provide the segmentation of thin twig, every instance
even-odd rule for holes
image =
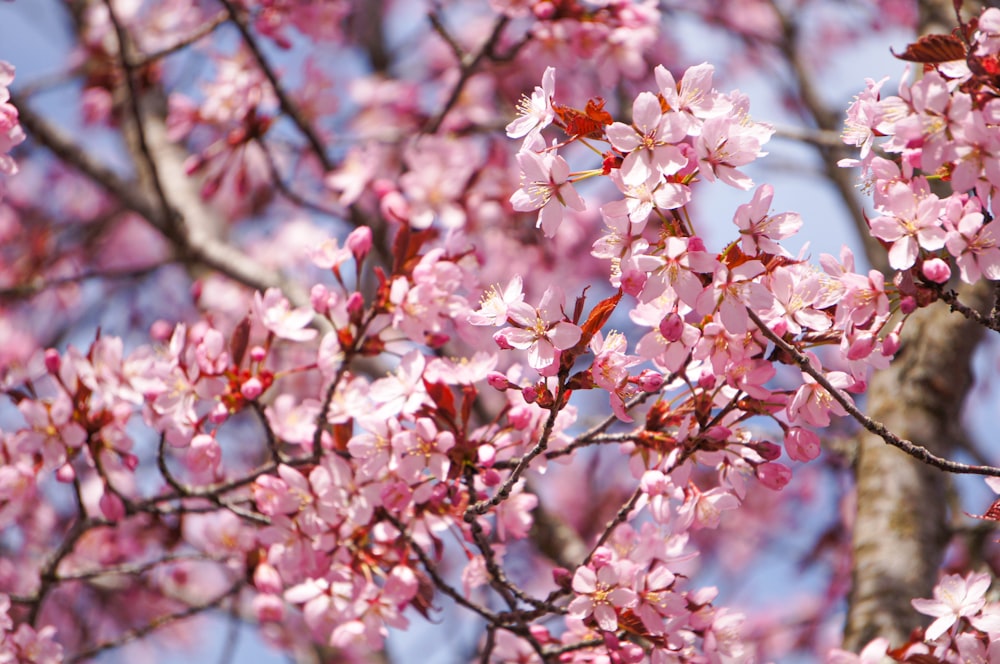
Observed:
[[[491,55],[504,29],[509,21],[508,17],[502,16],[496,22],[491,33],[475,54],[465,54],[457,43],[453,39],[438,18],[435,13],[431,12],[428,17],[436,31],[451,45],[459,62],[459,76],[445,103],[438,113],[428,123],[421,133],[428,134],[434,134],[439,130],[446,116],[457,102],[467,82],[475,72],[481,61]]]
[[[954,290],[948,290],[940,289],[939,296],[942,300],[950,305],[952,311],[959,313],[968,319],[994,331],[1000,332],[1000,319],[992,313],[989,317],[985,316],[975,309],[963,303],[959,300],[958,295]]]
[[[226,22],[228,14],[224,11],[219,11],[215,16],[204,23],[192,33],[167,47],[153,53],[148,54],[136,59],[132,64],[138,68],[142,68],[150,64],[182,50],[209,35]]]
[[[226,599],[238,593],[245,584],[245,580],[239,578],[225,592],[208,602],[192,605],[179,612],[162,616],[154,619],[145,625],[127,631],[115,638],[98,644],[74,655],[66,660],[70,664],[87,660],[105,651],[120,647],[126,644],[139,639],[161,628],[219,606]]]
[[[279,102],[280,108],[294,123],[309,143],[312,150],[325,171],[333,170],[334,165],[326,153],[322,142],[316,132],[304,116],[297,104],[293,101],[279,81],[276,73],[267,60],[253,36],[250,32],[246,21],[234,4],[229,0],[219,0],[228,12],[230,18],[240,32],[244,42],[269,82]]]
[[[757,314],[748,308],[747,310],[750,317],[765,336],[793,358],[800,369],[811,377],[866,430],[880,437],[888,444],[929,465],[948,472],[959,474],[973,474],[1000,477],[1000,467],[963,464],[938,457],[925,448],[895,435],[883,424],[870,418],[858,409],[851,400],[829,382],[824,374],[813,366],[808,357],[773,332]]]

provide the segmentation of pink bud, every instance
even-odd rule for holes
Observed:
[[[552,636],[548,629],[545,626],[536,624],[531,624],[528,629],[531,634],[537,641],[543,645],[552,641]]]
[[[254,346],[250,351],[250,357],[253,362],[260,362],[264,360],[267,355],[267,350],[260,346]]]
[[[703,240],[697,236],[693,236],[688,239],[688,252],[706,252],[706,247]]]
[[[313,309],[319,314],[324,315],[328,313],[330,309],[329,291],[323,284],[315,284],[310,291],[310,302]]]
[[[154,322],[150,327],[150,336],[152,340],[160,342],[165,342],[169,340],[173,333],[174,326],[164,320],[161,319]]]
[[[510,350],[514,348],[509,342],[506,337],[505,330],[500,330],[493,335],[493,340],[501,350]]]
[[[496,458],[496,448],[490,444],[483,444],[478,447],[477,452],[478,459],[480,464],[485,467],[489,467],[492,466]]]
[[[559,587],[567,590],[571,587],[573,575],[569,570],[561,567],[557,567],[552,569],[552,575],[554,583]]]
[[[227,406],[220,402],[212,410],[209,415],[209,420],[214,424],[222,424],[228,419],[229,413]]]
[[[768,462],[757,467],[756,472],[757,476],[763,485],[774,490],[781,490],[787,485],[791,478],[791,470],[786,466],[782,464],[774,462]]]
[[[867,333],[863,333],[853,340],[850,345],[847,352],[847,358],[850,360],[859,360],[869,356],[874,349],[875,341],[874,335]]]
[[[547,20],[551,19],[555,16],[557,9],[553,3],[547,0],[536,3],[532,9],[535,16],[538,20]]]
[[[357,228],[349,234],[345,241],[345,245],[352,253],[356,261],[360,262],[367,256],[372,246],[372,233],[370,228],[366,226],[362,226]]]
[[[753,449],[755,449],[765,461],[773,461],[780,457],[781,453],[781,447],[771,441],[758,441],[753,445]]]
[[[591,566],[596,570],[597,570],[611,563],[614,558],[613,552],[605,546],[599,546],[594,552],[591,558]]]
[[[56,473],[56,479],[62,483],[70,483],[75,479],[76,475],[75,470],[70,463],[66,463],[59,467]]]
[[[258,564],[254,572],[254,584],[257,590],[263,593],[269,593],[276,594],[282,592],[282,583],[280,575],[276,568],[265,562]]]
[[[61,363],[61,359],[58,352],[54,349],[47,349],[44,354],[44,364],[48,372],[52,374],[58,373]]]
[[[951,276],[951,268],[945,261],[939,258],[933,258],[923,262],[921,270],[924,276],[929,280],[935,283],[942,284],[948,281]]]
[[[899,349],[901,344],[901,341],[899,332],[895,330],[885,338],[882,343],[882,349],[881,351],[884,356],[889,357],[894,356]]]
[[[139,463],[139,459],[137,455],[130,453],[120,453],[120,459],[123,464],[128,470],[133,471],[138,467]]]
[[[263,391],[263,385],[259,379],[255,377],[251,377],[242,384],[240,390],[242,396],[248,400],[252,401],[259,397]]]
[[[723,425],[715,425],[705,431],[705,437],[710,440],[716,442],[728,441],[733,434],[732,429]]]
[[[650,393],[658,391],[662,386],[664,382],[664,377],[661,373],[647,369],[641,372],[637,378],[639,387],[645,392]]]
[[[916,300],[913,296],[906,296],[900,299],[900,311],[905,315],[910,314],[918,308],[918,304]]]
[[[124,518],[126,513],[124,504],[118,496],[105,488],[105,490],[99,501],[99,507],[104,517],[110,521],[115,522],[119,521]]]
[[[355,291],[348,296],[346,302],[346,307],[349,314],[353,316],[357,316],[364,310],[364,299],[360,292]]]
[[[808,462],[818,457],[821,450],[820,440],[817,434],[810,430],[799,427],[793,427],[787,431],[784,439],[786,452],[791,459],[798,461]]]
[[[675,342],[680,339],[684,330],[684,323],[682,319],[676,312],[673,312],[661,320],[658,328],[661,335],[669,342]]]
[[[536,387],[532,385],[529,385],[521,389],[522,396],[527,403],[533,403],[537,400],[538,396],[538,391]]]
[[[488,384],[495,389],[500,391],[504,391],[510,388],[511,385],[507,377],[502,373],[496,371],[492,371],[487,374],[486,380]]]
[[[619,653],[623,664],[637,664],[640,662],[645,661],[645,653],[639,645],[622,641]]]
[[[409,223],[410,210],[407,202],[401,193],[394,191],[385,195],[380,201],[380,210],[384,218],[391,222],[404,223]]]
[[[502,477],[499,472],[492,468],[488,468],[481,475],[484,486],[490,487],[499,486],[502,482]]]
[[[713,389],[716,383],[716,376],[710,371],[706,370],[701,372],[698,381],[698,386],[705,390],[709,390]]]

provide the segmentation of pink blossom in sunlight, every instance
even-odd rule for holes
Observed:
[[[579,341],[582,333],[580,328],[565,320],[562,312],[563,298],[561,291],[550,286],[543,295],[537,309],[523,302],[515,303],[508,308],[508,316],[515,327],[506,328],[500,332],[504,341],[514,348],[529,351],[529,365],[536,369],[544,369],[555,361],[557,351],[562,351],[572,347]]]
[[[685,137],[685,129],[674,114],[662,114],[657,97],[650,92],[642,92],[634,99],[632,125],[614,123],[606,129],[609,142],[617,149],[627,154],[620,168],[622,182],[628,186],[637,186],[646,182],[656,175],[670,175],[677,172],[687,164],[687,159],[678,147],[672,144]]]
[[[592,615],[602,630],[613,631],[617,629],[618,623],[616,610],[628,607],[634,604],[637,598],[635,592],[623,584],[624,580],[620,576],[622,569],[613,562],[601,567],[596,571],[590,567],[578,567],[573,577],[572,586],[577,595],[567,608],[571,617],[582,618]]]
[[[555,68],[547,67],[543,75],[541,87],[536,86],[530,98],[522,97],[518,104],[518,117],[506,126],[507,137],[518,138],[538,133],[552,122],[554,115],[551,103],[554,92],[555,76]]]
[[[522,183],[520,188],[512,194],[510,201],[514,210],[521,211],[540,210],[536,226],[541,227],[546,237],[553,237],[563,219],[564,208],[580,211],[585,209],[586,205],[573,186],[568,164],[562,157],[552,152],[539,153],[532,150],[523,150],[516,156],[522,172]]]
[[[989,573],[970,573],[965,577],[955,574],[945,575],[934,588],[934,599],[913,599],[911,603],[916,611],[936,618],[924,633],[927,641],[934,641],[955,625],[958,620],[974,616],[979,613],[986,603],[985,594],[992,582]]]
[[[254,294],[253,307],[253,312],[256,318],[261,321],[266,328],[277,337],[293,341],[307,341],[313,339],[317,334],[317,330],[307,327],[312,321],[313,313],[311,309],[306,307],[301,307],[293,309],[281,291],[275,288],[270,288],[262,295],[258,292]]]

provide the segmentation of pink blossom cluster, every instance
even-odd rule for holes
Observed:
[[[11,175],[17,173],[17,165],[8,153],[25,139],[25,134],[18,121],[18,110],[9,102],[10,94],[8,89],[13,80],[15,71],[13,66],[4,61],[0,61],[0,173]]]
[[[0,662],[15,664],[57,664],[63,661],[62,647],[55,641],[56,629],[51,624],[36,631],[32,626],[24,622],[19,623],[16,628],[9,614],[11,606],[10,598],[4,594],[0,594]]]
[[[254,620],[271,643],[291,651],[302,634],[349,659],[384,647],[390,635],[450,603],[486,625],[479,662],[749,663],[758,660],[749,617],[728,607],[696,574],[708,540],[752,505],[754,491],[785,489],[796,466],[820,456],[819,428],[846,412],[872,370],[889,364],[904,320],[956,266],[967,281],[994,275],[999,255],[991,232],[993,100],[985,99],[973,71],[947,66],[883,101],[874,82],[851,110],[850,141],[861,147],[879,211],[871,230],[888,245],[893,266],[913,273],[889,284],[880,272],[858,273],[849,249],[811,265],[782,246],[803,224],[798,213],[773,213],[771,185],[755,186],[744,168],[762,156],[773,129],[752,119],[745,95],[717,91],[710,64],[691,66],[679,79],[663,64],[652,69],[654,88],[636,93],[625,110],[594,97],[580,110],[556,93],[556,67],[547,67],[506,131],[520,146],[480,133],[508,120],[483,100],[507,82],[456,68],[462,40],[483,37],[483,53],[520,48],[475,26],[429,47],[427,78],[436,84],[468,79],[466,91],[436,115],[427,89],[388,77],[359,78],[339,101],[315,61],[306,62],[293,119],[252,49],[241,48],[213,59],[212,80],[191,95],[170,95],[169,137],[194,151],[186,170],[234,223],[270,206],[283,156],[271,128],[327,118],[343,103],[349,110],[351,142],[336,165],[320,150],[297,152],[293,174],[336,198],[293,201],[344,220],[379,219],[375,229],[359,222],[340,239],[295,218],[246,243],[263,267],[279,266],[306,289],[245,289],[218,275],[200,278],[190,288],[196,310],[152,325],[149,345],[99,331],[86,346],[39,351],[22,366],[0,367],[0,387],[13,405],[0,435],[0,527],[17,540],[0,563],[0,661],[57,661],[61,653],[101,653],[167,616],[224,607]],[[597,62],[597,76],[611,82],[644,74],[661,15],[656,2],[492,2],[499,30],[514,20],[528,24],[522,60],[550,52],[567,61]],[[999,633],[983,576],[945,576],[931,600],[916,600],[913,608],[936,619],[910,651],[948,661],[988,656]],[[351,3],[262,0],[238,6],[252,11],[254,29],[284,49],[295,45],[295,31],[320,42],[355,38],[342,25]],[[696,192],[726,185],[748,193],[733,214],[732,241],[711,250],[691,205]],[[582,542],[574,555],[540,555],[535,524],[574,517]],[[573,483],[609,459],[621,473],[607,480],[607,494],[581,500]],[[985,13],[975,40],[977,57],[993,58],[999,14]],[[830,661],[873,661],[890,650],[877,640],[859,656],[833,652]],[[579,87],[589,79],[560,65],[560,86]],[[962,184],[946,199],[931,191],[931,179]],[[97,607],[93,626],[73,612]],[[563,498],[565,515],[545,511]],[[530,217],[542,233],[516,225]],[[96,34],[111,34],[107,15]]]
[[[878,214],[870,221],[871,233],[889,249],[890,266],[931,284],[946,284],[955,268],[961,280],[971,284],[983,278],[993,280],[1000,278],[1000,254],[993,220],[1000,208],[997,192],[1000,174],[996,167],[1000,132],[1000,102],[995,93],[995,75],[990,73],[1000,51],[994,34],[1000,21],[1000,9],[984,10],[972,39],[968,58],[935,62],[916,82],[900,81],[899,94],[882,98],[881,89],[885,81],[871,81],[849,109],[843,141],[860,148],[860,158],[841,161],[844,166],[860,166]]]

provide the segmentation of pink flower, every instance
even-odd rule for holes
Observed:
[[[517,106],[519,116],[506,126],[507,137],[516,138],[538,133],[552,122],[554,115],[551,103],[554,92],[554,86],[555,68],[550,66],[546,68],[542,78],[542,86],[536,86],[530,98],[522,97]]]
[[[580,212],[586,209],[586,204],[573,187],[570,178],[569,164],[562,157],[554,153],[545,153],[541,154],[529,149],[523,150],[516,155],[522,172],[522,186],[511,196],[510,201],[514,210],[521,211],[540,210],[537,226],[541,227],[546,237],[552,237],[562,222],[564,206]]]
[[[892,243],[889,253],[889,263],[895,270],[906,270],[915,263],[920,247],[932,252],[945,246],[946,233],[941,226],[940,216],[943,211],[941,201],[933,194],[915,192],[906,184],[898,183],[890,188],[886,201],[880,209],[885,214],[871,221],[871,232],[874,237]]]
[[[948,575],[941,579],[934,589],[934,599],[912,599],[911,604],[918,612],[937,618],[925,631],[925,640],[934,641],[951,628],[960,618],[973,616],[979,613],[986,603],[985,594],[991,581],[989,573],[970,573],[964,578],[956,574]]]
[[[702,120],[723,115],[731,111],[733,104],[713,89],[714,66],[703,63],[686,69],[678,87],[671,72],[661,65],[655,67],[654,74],[661,94],[671,110],[677,112],[682,120],[681,124],[688,135],[699,135]]]
[[[497,286],[490,287],[483,295],[480,304],[480,309],[470,314],[467,321],[473,325],[489,325],[500,326],[506,324],[508,313],[508,309],[511,305],[523,303],[524,297],[521,275],[515,275],[501,293]]]
[[[818,457],[821,450],[820,440],[817,434],[810,430],[799,427],[792,427],[786,432],[784,440],[785,444],[785,449],[791,459],[798,461],[808,462]]]
[[[627,154],[620,168],[621,177],[624,185],[637,186],[647,182],[658,174],[669,175],[677,172],[687,164],[687,159],[679,148],[673,144],[683,139],[686,134],[684,127],[675,114],[662,114],[658,98],[650,92],[641,92],[634,100],[631,126],[616,122],[606,128],[607,139],[615,149]]]
[[[782,213],[775,215],[769,215],[769,210],[773,196],[773,187],[767,183],[757,188],[750,203],[740,205],[737,209],[733,221],[740,228],[742,250],[746,253],[752,255],[763,252],[779,255],[788,255],[788,252],[775,241],[794,235],[802,225],[801,215],[794,213]]]
[[[544,369],[555,361],[557,351],[565,350],[574,346],[580,339],[582,332],[580,328],[566,320],[562,310],[562,294],[557,288],[549,287],[544,293],[537,309],[523,302],[516,303],[509,308],[508,315],[512,323],[518,327],[504,329],[501,333],[504,339],[511,347],[529,351],[529,365],[536,369]]]
[[[608,563],[595,572],[591,567],[581,567],[577,569],[572,582],[572,587],[578,596],[567,606],[569,615],[574,618],[583,619],[592,614],[598,625],[603,631],[615,631],[618,627],[616,608],[625,608],[635,604],[637,597],[632,589],[620,585],[619,568],[615,563]]]
[[[292,309],[288,301],[278,288],[270,288],[262,296],[259,291],[254,294],[253,309],[254,314],[264,325],[267,329],[277,337],[294,341],[308,341],[316,336],[317,330],[306,327],[312,322],[313,312],[307,307]]]
[[[974,283],[984,276],[991,280],[1000,280],[1000,250],[995,233],[996,224],[992,223],[983,224],[983,213],[974,212],[965,215],[960,219],[955,230],[949,232],[945,243],[948,250],[955,257],[962,280],[968,283]]]
[[[694,141],[700,175],[712,183],[717,179],[736,188],[747,190],[751,188],[754,182],[737,168],[751,162],[764,154],[760,149],[763,142],[769,135],[770,129],[763,132],[757,127],[743,127],[739,119],[728,116],[712,117],[704,122],[701,133]]]

